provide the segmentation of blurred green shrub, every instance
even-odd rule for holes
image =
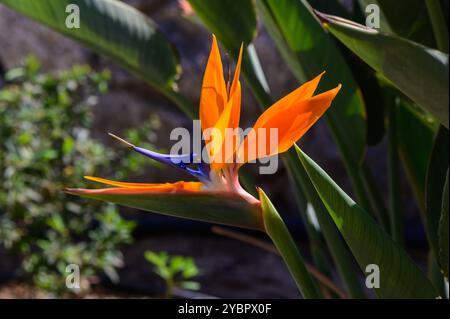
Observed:
[[[200,290],[200,285],[198,282],[191,280],[199,274],[199,270],[193,257],[185,256],[171,256],[165,252],[161,252],[157,253],[152,251],[146,251],[144,255],[147,261],[153,265],[155,273],[159,275],[165,282],[166,288],[166,298],[172,298],[174,288],[180,288],[190,290]]]
[[[104,273],[113,281],[117,280],[116,268],[123,264],[119,245],[131,242],[134,222],[125,220],[119,214],[117,209],[111,204],[89,201],[65,194],[63,190],[66,186],[79,185],[85,175],[97,175],[106,174],[114,178],[123,178],[132,173],[147,159],[124,149],[115,152],[90,136],[89,130],[93,122],[92,111],[97,102],[97,96],[107,90],[110,75],[108,71],[94,72],[87,66],[75,66],[56,75],[40,73],[40,62],[31,56],[23,66],[11,70],[6,74],[7,86],[0,90],[0,205],[0,243],[20,256],[22,267],[20,273],[40,288],[58,295],[85,292],[100,273]],[[69,292],[65,285],[66,266],[73,263],[80,267],[81,289]],[[156,121],[150,121],[143,129],[128,131],[125,135],[134,142],[151,147],[140,141],[144,131],[149,132]],[[111,172],[109,167],[119,167],[123,170]]]

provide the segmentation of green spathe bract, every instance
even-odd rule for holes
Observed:
[[[179,192],[175,193],[153,192],[144,192],[141,194],[111,194],[99,192],[95,193],[83,193],[78,190],[67,189],[66,192],[79,196],[110,202],[147,211],[178,217],[248,228],[263,230],[260,208],[258,204],[251,204],[236,194],[219,192]]]
[[[319,298],[320,296],[315,283],[308,271],[304,263],[303,258],[297,248],[285,224],[269,199],[262,189],[259,189],[259,193],[260,197],[265,230],[272,240],[286,263],[297,285],[305,298]]]

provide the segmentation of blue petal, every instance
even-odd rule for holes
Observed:
[[[145,156],[170,166],[176,167],[185,171],[189,173],[197,178],[202,181],[209,180],[209,166],[206,170],[204,162],[197,165],[199,169],[192,169],[186,165],[193,163],[193,159],[198,156],[195,154],[173,155],[167,154],[163,154],[152,151],[139,147],[133,146],[132,148],[137,152]]]
[[[139,147],[133,147],[134,150],[139,153],[143,155],[163,163],[170,165],[174,165],[187,164],[192,162],[194,155],[195,154],[177,155],[163,154],[152,151]]]

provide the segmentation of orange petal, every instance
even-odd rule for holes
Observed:
[[[229,125],[232,114],[233,104],[231,99],[227,105],[225,109],[220,116],[218,121],[215,124],[214,128],[211,132],[211,143],[207,146],[211,148],[209,153],[211,162],[211,167],[213,170],[217,170],[221,168],[223,163],[223,150],[224,142],[226,137],[227,129]]]
[[[234,129],[239,127],[240,116],[241,108],[241,85],[239,81],[238,81],[234,90],[232,90],[233,94],[230,96],[231,108],[230,116],[229,120],[228,127]]]
[[[150,184],[146,183],[131,183],[115,181],[96,177],[89,176],[85,176],[86,179],[108,185],[120,187],[120,189],[134,190],[157,191],[198,191],[202,188],[202,183],[198,182],[185,182],[181,181],[174,183],[154,183]]]
[[[259,158],[273,155],[284,152],[290,148],[295,142],[303,136],[306,132],[324,113],[328,108],[342,86],[340,85],[333,89],[313,97],[305,99],[301,99],[289,105],[281,105],[277,102],[260,116],[253,127],[255,134],[246,137],[239,151],[240,158],[247,162]],[[259,154],[251,151],[250,145],[256,145],[255,150],[258,150],[258,139],[260,134],[257,129],[265,129],[266,139],[262,142],[265,142],[265,153]],[[271,127],[277,129],[278,138],[277,136],[278,143],[270,144],[270,131]],[[277,106],[278,112],[273,112],[272,108]],[[296,94],[295,90],[284,99],[289,98],[291,94]]]
[[[284,109],[291,107],[294,103],[298,104],[300,101],[308,99],[312,97],[322,77],[325,72],[324,71],[312,80],[305,83],[298,88],[279,100],[266,110],[258,119],[254,126],[254,127],[258,126],[262,127],[266,121],[270,119],[280,112]]]
[[[236,64],[236,67],[233,80],[231,87],[229,98],[232,102],[232,107],[230,119],[228,127],[233,128],[233,129],[239,127],[240,114],[241,106],[241,85],[239,80],[242,60],[243,48],[243,43],[240,49],[238,60]]]
[[[223,68],[220,54],[216,38],[213,34],[211,50],[205,71],[203,79],[200,101],[200,117],[202,130],[213,127],[219,118],[227,103],[227,93],[225,81],[223,75]]]
[[[234,130],[239,126],[241,87],[239,82],[226,107],[220,116],[211,133],[211,145],[209,145],[210,149],[211,169],[216,170],[222,168],[226,160],[234,155],[238,141],[234,135]]]
[[[340,83],[336,88],[333,89],[318,95],[308,100],[304,101],[303,107],[305,111],[304,115],[297,117],[288,130],[286,135],[280,140],[278,147],[278,152],[281,153],[286,151],[309,130],[316,121],[319,120],[329,107],[342,86]]]
[[[229,96],[233,96],[236,90],[237,90],[240,83],[239,82],[240,73],[242,60],[243,48],[243,42],[241,45],[239,54],[238,59],[237,61],[234,75]]]
[[[234,129],[238,128],[239,126],[241,107],[241,85],[239,80],[242,60],[243,48],[243,43],[241,46],[231,87],[227,107],[230,110],[225,110],[214,127],[220,131],[222,138],[220,151],[212,161],[211,169],[217,170],[223,167],[223,165],[228,159],[232,160],[239,142],[239,136],[234,136]],[[220,145],[215,145],[216,148]],[[233,129],[231,130],[225,130],[227,129]]]

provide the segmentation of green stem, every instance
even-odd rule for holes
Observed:
[[[172,299],[173,297],[173,295],[174,281],[172,277],[170,277],[166,279],[166,288],[165,299]]]
[[[322,297],[313,278],[307,269],[303,258],[300,253],[285,224],[266,194],[260,189],[259,191],[263,215],[264,225],[267,233],[270,237],[283,258],[304,298],[309,299],[317,299]]]
[[[349,176],[357,203],[362,207],[368,212],[376,219],[380,221],[381,219],[377,211],[372,208],[371,202],[367,193],[366,186],[365,188],[366,183],[361,172],[361,166],[352,156],[350,151],[347,146],[339,136],[337,127],[335,126],[335,122],[331,120],[327,116],[327,123],[329,127],[334,140],[337,145],[342,157],[342,161],[345,167],[346,171]],[[383,224],[380,225],[384,228]]]
[[[365,182],[366,187],[368,196],[370,200],[373,210],[383,229],[384,229],[389,233],[391,233],[390,228],[390,218],[382,195],[378,187],[371,171],[366,162],[362,163],[361,171],[362,177]]]
[[[404,229],[400,205],[400,195],[399,188],[400,190],[399,179],[399,162],[397,137],[396,118],[396,101],[391,101],[388,105],[388,164],[389,197],[390,215],[391,232],[394,239],[399,245],[404,246]],[[388,95],[391,99],[394,97]]]
[[[449,51],[449,42],[448,37],[449,39],[448,31],[444,15],[439,0],[425,0],[426,4],[428,13],[431,21],[435,37],[438,49],[441,51],[448,53]]]
[[[263,91],[264,89],[265,94],[269,95],[270,91],[269,86],[265,77],[265,75],[261,65],[255,48],[253,44],[252,43],[247,46],[247,53],[249,57],[253,67],[254,73],[259,82],[262,89]]]
[[[284,157],[284,163],[289,174],[289,179],[293,188],[294,198],[299,212],[304,225],[309,242],[310,251],[315,264],[321,272],[330,277],[332,272],[331,266],[326,254],[326,247],[325,247],[319,231],[315,227],[312,223],[306,212],[308,200],[304,197],[306,195],[300,182],[300,176],[297,172],[299,165],[299,163],[294,149],[290,149]]]
[[[270,91],[256,51],[253,44],[249,44],[246,49],[244,53],[243,60],[243,66],[242,68],[244,76],[247,82],[251,87],[252,91],[260,106],[262,110],[263,110],[270,106],[273,102],[270,96]]]

